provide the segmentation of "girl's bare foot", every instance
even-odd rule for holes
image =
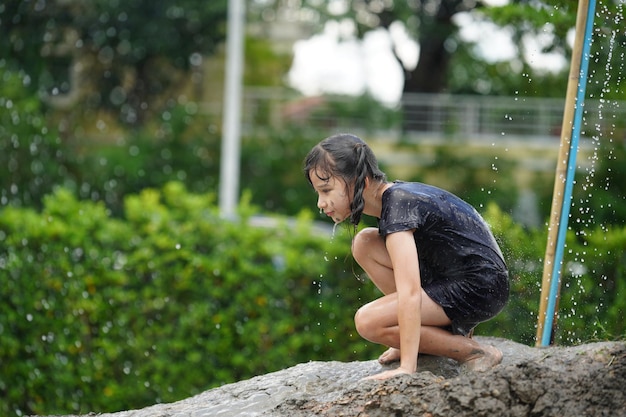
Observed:
[[[391,369],[362,379],[365,380],[382,380],[401,375],[409,374],[412,373],[400,367],[398,368]]]
[[[382,354],[380,356],[378,359],[379,363],[384,365],[392,363],[400,360],[400,350],[396,348],[390,348]]]
[[[495,366],[501,362],[503,354],[498,348],[488,345],[480,346],[480,349],[473,352],[471,356],[461,365],[466,369],[472,371],[483,372]]]

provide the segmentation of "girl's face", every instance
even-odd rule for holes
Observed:
[[[312,184],[315,191],[318,195],[317,207],[322,210],[328,216],[332,218],[335,223],[340,223],[351,215],[350,205],[350,198],[343,181],[336,177],[332,176],[328,180],[319,178],[328,176],[313,170],[309,175]]]

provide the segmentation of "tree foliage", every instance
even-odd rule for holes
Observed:
[[[566,87],[566,72],[569,68],[572,52],[571,40],[575,30],[577,10],[577,2],[560,0],[548,2],[513,2],[507,5],[481,9],[480,13],[484,18],[489,19],[500,26],[509,29],[517,46],[517,56],[509,62],[516,67],[517,83],[512,85],[520,94],[538,96],[564,96]],[[626,41],[626,34],[623,29],[624,5],[622,1],[605,0],[598,2],[593,19],[593,25],[589,63],[589,81],[587,85],[587,97],[616,100],[624,100],[626,95],[621,74],[624,74],[623,46]],[[543,46],[542,52],[552,52],[560,54],[566,58],[569,66],[560,74],[554,74],[533,70],[531,65],[534,58],[526,48],[523,41],[528,37],[542,38]],[[506,94],[511,94],[510,89],[501,91]],[[521,82],[524,78],[527,81],[525,87]],[[585,28],[578,28],[583,34]]]
[[[413,68],[404,67],[405,71],[404,92],[441,92],[447,88],[447,77],[451,53],[449,42],[457,32],[457,28],[452,19],[455,14],[469,11],[482,5],[481,1],[467,0],[428,0],[409,2],[405,1],[349,0],[342,2],[322,2],[314,0],[303,0],[302,7],[310,11],[306,16],[321,26],[329,20],[352,20],[359,36],[370,30],[377,28],[389,29],[392,24],[400,22],[406,27],[420,45],[420,54],[417,66]],[[274,8],[289,7],[288,1],[275,0],[269,2]],[[397,60],[402,64],[401,58]],[[343,3],[343,7],[337,5]]]
[[[132,124],[139,123],[152,106],[158,106],[158,98],[178,81],[179,71],[185,71],[192,65],[200,65],[203,55],[212,54],[225,37],[227,0],[206,1],[184,0],[173,3],[166,0],[95,0],[87,2],[79,0],[62,1],[11,0],[0,5],[0,37],[9,41],[0,43],[0,53],[10,69],[23,71],[32,79],[31,88],[58,105],[116,109],[124,122]]]
[[[562,56],[566,62],[570,61],[572,46],[569,40],[576,23],[577,3],[566,0],[551,1],[513,0],[502,6],[491,6],[486,2],[470,0],[426,0],[414,1],[384,0],[347,0],[343,2],[322,2],[315,0],[302,0],[301,7],[309,12],[298,14],[321,27],[330,20],[348,20],[354,22],[357,35],[361,36],[369,30],[380,28],[388,29],[395,24],[402,24],[420,47],[417,67],[404,66],[405,76],[404,92],[443,92],[473,94],[509,95],[515,94],[548,97],[559,97],[564,95],[567,79],[567,68],[555,72],[537,68],[533,64],[538,58],[535,50],[530,50],[526,40],[540,38],[541,52],[551,52]],[[608,68],[616,74],[623,73],[623,56],[615,52],[615,45],[624,45],[623,18],[623,2],[611,0],[600,1],[597,7],[592,52],[591,73],[605,74]],[[495,24],[510,33],[514,50],[514,57],[491,62],[481,55],[473,41],[466,41],[460,36],[457,18],[461,14],[470,15],[475,22]],[[621,80],[612,79],[609,96],[614,99],[624,98],[624,91],[619,87]],[[262,2],[263,7],[288,7],[289,2],[275,0]],[[603,87],[596,84],[589,87],[590,95],[598,97]]]

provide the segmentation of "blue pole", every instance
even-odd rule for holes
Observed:
[[[555,253],[555,258],[553,262],[552,277],[542,337],[542,346],[548,346],[550,343],[558,295],[562,264],[572,196],[578,146],[581,128],[586,86],[588,74],[588,68],[595,10],[595,0],[590,0],[587,11],[584,40],[576,100],[574,120],[567,167],[565,188],[559,224]]]

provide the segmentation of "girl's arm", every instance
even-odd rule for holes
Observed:
[[[391,259],[393,268],[398,300],[398,319],[400,339],[400,367],[377,375],[381,380],[401,373],[414,373],[417,369],[417,361],[420,341],[421,319],[421,283],[420,279],[418,255],[413,236],[413,230],[391,233],[386,239],[386,246]]]

